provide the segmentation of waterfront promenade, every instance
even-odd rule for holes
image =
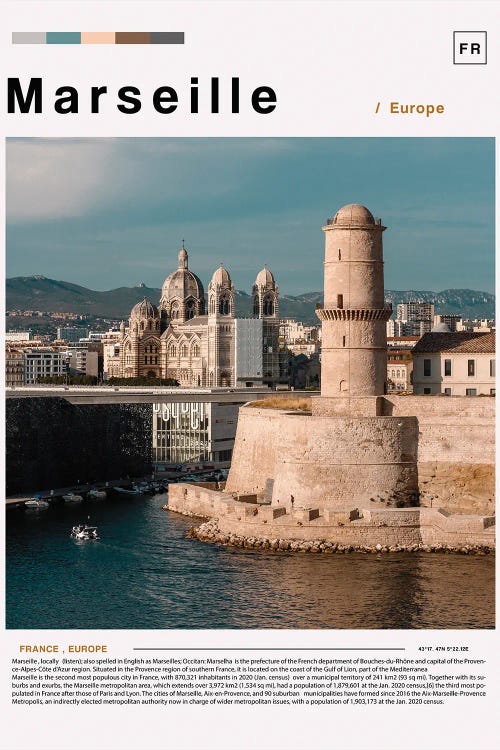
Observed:
[[[130,485],[133,480],[129,478],[120,479],[75,485],[61,488],[37,491],[30,494],[23,493],[18,495],[11,496],[6,498],[6,505],[7,509],[21,506],[27,501],[35,497],[49,501],[61,499],[65,494],[72,493],[78,494],[81,493],[85,494],[92,489],[104,490],[111,489],[115,487],[125,487]]]
[[[93,404],[144,403],[191,403],[196,402],[215,403],[237,403],[242,405],[247,402],[275,396],[276,392],[266,387],[242,388],[195,388],[191,389],[151,387],[109,386],[48,386],[35,385],[31,386],[11,387],[6,388],[6,399],[33,398],[62,398],[73,404]],[[297,395],[296,391],[284,391],[279,394],[284,397]]]

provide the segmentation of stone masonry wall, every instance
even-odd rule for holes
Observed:
[[[186,515],[217,519],[218,530],[223,534],[250,539],[313,541],[321,540],[358,547],[397,546],[408,548],[417,545],[460,547],[464,545],[475,545],[494,548],[494,517],[450,515],[444,511],[432,508],[367,508],[354,508],[349,511],[321,511],[317,509],[287,509],[236,500],[226,494],[187,484],[175,484],[169,486],[169,509]]]
[[[387,396],[379,399],[376,411],[374,400],[360,399],[366,414],[359,422],[376,413],[388,417],[415,417],[418,425],[418,487],[421,505],[444,508],[452,512],[465,513],[491,514],[494,508],[495,398],[402,396]],[[227,484],[228,492],[265,494],[266,480],[274,480],[275,491],[281,493],[283,501],[290,493],[296,495],[293,489],[286,492],[285,483],[291,478],[298,487],[310,480],[315,488],[318,473],[331,471],[331,464],[339,463],[335,456],[344,456],[345,452],[333,425],[345,424],[342,417],[312,416],[292,414],[277,410],[242,407],[240,411],[232,464]],[[309,454],[316,438],[318,446],[318,460],[315,467],[311,462],[310,477],[305,477],[298,457]],[[363,473],[363,445],[359,454],[354,450],[348,463],[361,464],[358,472]],[[382,493],[373,486],[374,502],[385,502],[388,496],[382,484]],[[329,444],[330,456],[329,461],[320,445],[325,442]],[[389,451],[391,441],[389,436],[382,438]],[[391,470],[387,465],[380,470],[388,475]],[[352,498],[356,503],[367,498]]]

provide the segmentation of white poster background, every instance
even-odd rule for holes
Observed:
[[[498,136],[500,118],[499,93],[500,5],[495,2],[3,2],[0,41],[2,60],[2,137],[239,136]],[[497,718],[498,693],[491,690],[497,680],[499,640],[496,631],[173,631],[6,631],[2,612],[2,740],[2,750],[62,750],[71,749],[147,750],[168,749],[237,750],[244,748],[371,750],[429,749],[452,750],[496,750],[500,745]],[[90,644],[107,643],[110,656],[134,656],[133,647],[245,648],[406,647],[411,657],[419,645],[469,645],[471,658],[488,657],[489,697],[484,701],[461,699],[445,706],[287,707],[100,707],[19,707],[10,705],[10,663],[22,643]],[[12,31],[79,31],[185,31],[185,45],[115,46],[11,45]],[[26,83],[32,76],[44,78],[44,114],[6,115],[6,78],[12,76]],[[453,34],[457,30],[488,31],[488,64],[458,66],[453,64]],[[53,92],[60,85],[74,85],[80,92],[80,113],[62,116],[53,112]],[[389,102],[443,104],[445,113],[431,117],[388,115]],[[160,115],[152,108],[151,93],[161,85],[171,85],[179,92],[179,107],[174,115]],[[142,111],[134,116],[117,112],[116,90],[127,83],[142,90]],[[250,91],[263,84],[275,88],[278,106],[271,115],[257,115],[250,106]],[[206,104],[211,76],[221,79],[220,114],[211,115]],[[231,115],[228,101],[230,78],[240,77],[241,114]],[[188,92],[191,75],[200,78],[200,113],[190,115]],[[108,85],[100,114],[90,114],[90,86]],[[1,151],[1,181],[5,184],[5,148]]]

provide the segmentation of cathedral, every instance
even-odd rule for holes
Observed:
[[[209,284],[207,301],[201,280],[189,268],[187,252],[184,243],[178,255],[178,267],[164,282],[158,307],[146,298],[131,309],[128,328],[123,321],[120,327],[119,345],[115,349],[115,354],[108,362],[109,375],[119,377],[171,378],[177,380],[181,387],[233,387],[239,384],[236,362],[238,351],[240,361],[248,357],[244,347],[258,341],[261,383],[272,384],[279,379],[278,340],[279,329],[278,306],[278,287],[270,270],[265,268],[259,272],[252,288],[252,318],[258,322],[253,327],[258,333],[257,340],[246,320],[235,317],[235,289],[228,271],[222,265],[215,271]]]

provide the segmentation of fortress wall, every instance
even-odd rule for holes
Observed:
[[[231,467],[226,485],[226,491],[230,492],[264,494],[267,478],[274,478],[277,472],[276,467],[278,458],[288,443],[289,436],[283,432],[282,418],[284,413],[280,410],[262,409],[250,407],[244,407],[239,410],[237,430],[232,458]]]
[[[412,413],[417,417],[419,425],[418,465],[420,498],[420,505],[444,508],[454,513],[493,514],[495,509],[495,399],[487,397],[459,397],[388,396],[381,400],[383,413],[405,416]]]
[[[419,422],[419,462],[436,461],[471,463],[495,463],[495,399],[491,397],[391,396],[382,398],[381,413],[396,416],[416,416]]]
[[[391,504],[415,504],[417,488],[416,460],[417,456],[417,424],[414,418],[374,417],[359,420],[345,417],[314,417],[304,413],[279,410],[244,408],[240,412],[232,464],[226,487],[227,492],[264,494],[267,479],[274,480],[272,503],[288,503],[292,494],[298,507],[311,504],[315,507],[350,507],[361,502],[385,502]]]
[[[305,521],[305,512],[299,509],[288,509],[240,502],[222,493],[208,490],[189,484],[169,486],[169,509],[190,516],[203,516],[217,520],[217,540],[227,543],[249,542],[252,547],[252,540],[282,540],[304,542],[324,541],[357,547],[413,547],[417,545],[460,547],[467,545],[494,547],[494,517],[450,515],[435,508],[363,508],[346,511],[308,511],[309,520]]]
[[[272,497],[273,503],[288,502],[292,494],[296,505],[324,508],[351,508],[355,505],[382,502],[389,505],[415,505],[417,488],[417,421],[413,418],[375,417],[360,419],[345,417],[329,418],[309,416],[298,417],[283,415],[283,433],[292,437],[283,456],[278,457],[278,471]]]
[[[360,420],[335,415],[335,404],[339,399],[313,399],[313,416],[276,410],[242,407],[240,411],[232,465],[227,484],[228,492],[264,494],[266,479],[274,479],[273,501],[287,502],[292,494],[297,501],[323,506],[330,500],[342,503],[339,492],[352,504],[406,502],[404,494],[411,496],[418,482],[420,505],[444,508],[455,513],[490,514],[494,512],[495,402],[494,398],[402,396],[389,396],[377,399],[353,399],[359,406]],[[398,432],[391,420],[372,418],[376,411],[398,422],[399,417],[414,417],[418,426],[418,481],[410,465],[404,466],[405,461],[413,462],[413,427],[408,423]],[[377,424],[385,426],[379,435],[380,451],[378,458],[375,449],[377,436],[362,433]],[[325,402],[331,412],[328,416],[321,411],[319,402]],[[380,462],[379,471],[367,463]]]

